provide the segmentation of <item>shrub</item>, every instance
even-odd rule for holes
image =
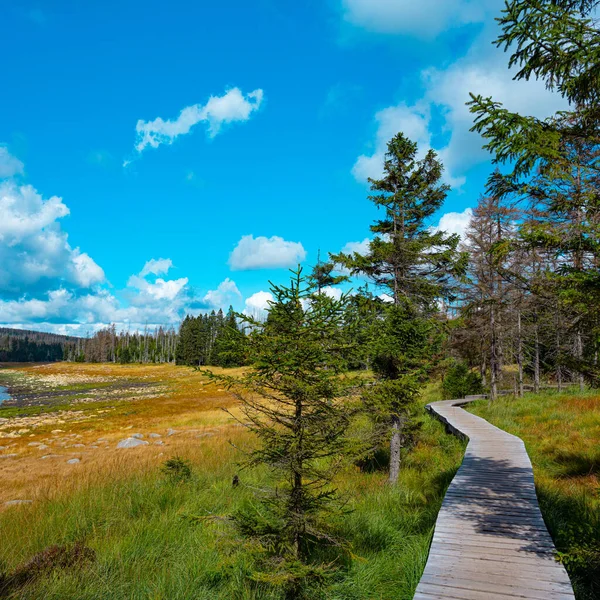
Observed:
[[[191,465],[188,461],[179,457],[174,457],[165,461],[161,469],[162,473],[173,483],[181,483],[189,481],[192,475]]]
[[[448,399],[463,398],[470,395],[482,394],[484,390],[481,378],[477,373],[472,372],[466,364],[461,362],[457,362],[450,367],[442,383],[442,395],[443,399]]]

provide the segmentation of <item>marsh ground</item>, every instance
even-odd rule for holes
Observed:
[[[248,541],[238,536],[227,517],[250,503],[270,477],[265,471],[240,472],[241,485],[231,487],[242,451],[253,443],[249,435],[223,408],[236,412],[236,402],[224,389],[193,369],[168,365],[57,364],[14,366],[0,371],[0,378],[21,396],[0,408],[0,454],[9,457],[0,460],[0,538],[7,542],[0,545],[0,596],[8,598],[55,599],[247,599],[278,598],[277,593],[252,580],[253,566],[260,557]],[[440,424],[424,415],[415,445],[405,457],[401,479],[396,489],[386,485],[385,472],[366,473],[350,463],[337,481],[346,509],[331,526],[353,546],[352,559],[339,562],[340,570],[323,591],[323,599],[411,599],[425,563],[428,546],[444,491],[459,465],[465,445],[445,432]],[[182,484],[169,481],[160,470],[167,458],[178,456],[190,461],[193,476]],[[92,551],[93,559],[74,563],[55,548],[78,548],[77,543]],[[130,449],[117,449],[118,442],[138,432],[150,444]],[[31,500],[26,504],[14,504],[12,500]]]
[[[89,477],[106,476],[113,471],[130,472],[147,467],[149,462],[158,461],[167,454],[185,454],[188,446],[222,446],[221,451],[225,456],[232,453],[227,440],[240,426],[220,408],[233,408],[234,400],[226,391],[193,369],[168,365],[131,365],[53,363],[40,365],[4,365],[0,370],[0,385],[8,386],[12,399],[0,405],[0,477],[3,483],[0,489],[0,509],[8,501],[46,498]],[[138,449],[116,449],[117,443],[135,433],[140,433],[150,444]],[[80,463],[70,464],[66,461],[78,458]]]

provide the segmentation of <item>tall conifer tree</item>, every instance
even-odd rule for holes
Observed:
[[[389,342],[387,352],[379,343],[374,347],[375,364],[385,365],[377,373],[381,381],[381,403],[386,404],[392,429],[391,440],[390,482],[394,483],[398,479],[405,415],[411,402],[419,394],[414,362],[405,358],[419,353],[406,339],[406,332],[400,321],[406,318],[430,318],[437,310],[437,301],[454,298],[454,278],[462,273],[466,265],[466,257],[456,252],[460,236],[432,230],[430,219],[443,204],[450,187],[442,182],[443,166],[432,149],[420,160],[417,145],[399,132],[388,143],[384,164],[384,173],[382,179],[369,179],[373,193],[369,199],[385,213],[370,228],[375,235],[366,254],[340,254],[332,256],[332,260],[342,265],[352,273],[365,275],[377,285],[385,289],[393,304],[388,313],[389,324],[384,333]],[[419,335],[414,338],[414,344],[426,344],[430,341],[427,335]],[[405,357],[392,356],[395,351],[401,352]],[[396,344],[391,341],[395,334],[397,338]]]

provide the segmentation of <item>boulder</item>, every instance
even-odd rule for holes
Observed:
[[[135,438],[131,437],[120,441],[117,445],[117,448],[132,448],[137,447],[143,445],[148,445],[147,441],[142,440]]]

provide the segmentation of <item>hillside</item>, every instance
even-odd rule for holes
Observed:
[[[36,331],[0,327],[0,362],[51,362],[64,359],[70,349],[74,348],[81,339],[76,337]]]

